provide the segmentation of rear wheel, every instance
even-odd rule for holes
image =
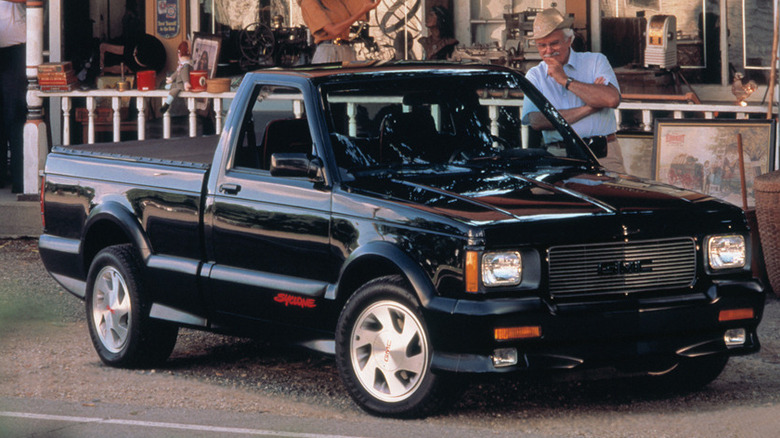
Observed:
[[[140,264],[131,245],[119,245],[109,247],[99,252],[91,265],[88,276],[86,296],[86,308],[89,331],[94,347],[101,360],[108,365],[118,367],[143,367],[156,365],[166,360],[174,348],[178,332],[178,326],[166,322],[149,318],[150,302],[142,282],[140,271]]]
[[[438,406],[443,390],[442,377],[431,373],[432,349],[426,326],[415,297],[400,276],[379,278],[361,287],[347,302],[339,319],[336,336],[336,361],[341,376],[352,398],[365,410],[374,414],[386,416],[416,416],[425,414]]]

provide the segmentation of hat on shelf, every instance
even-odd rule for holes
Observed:
[[[144,34],[137,39],[133,44],[126,44],[124,52],[124,63],[133,71],[147,70],[151,69],[160,72],[165,66],[167,57],[165,47],[161,41],[155,37],[149,34]]]

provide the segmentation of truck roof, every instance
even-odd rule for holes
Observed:
[[[476,70],[493,71],[510,71],[510,69],[500,66],[473,63],[469,64],[446,62],[416,61],[396,61],[383,63],[371,62],[358,62],[345,65],[335,63],[286,68],[276,68],[257,70],[252,73],[282,75],[303,77],[311,79],[315,79],[319,82],[342,76],[367,75],[394,73],[401,73],[415,71],[443,74]]]

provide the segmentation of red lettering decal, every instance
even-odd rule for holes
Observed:
[[[685,139],[685,134],[683,133],[678,134],[672,133],[671,134],[667,134],[666,137],[667,142],[674,143],[684,143]]]
[[[384,360],[385,362],[389,362],[390,356],[391,341],[392,340],[388,339],[386,345]]]
[[[274,301],[279,303],[283,303],[285,307],[290,306],[294,306],[304,308],[315,308],[316,306],[315,300],[312,298],[304,298],[299,296],[295,296],[283,293],[280,293],[274,297]]]

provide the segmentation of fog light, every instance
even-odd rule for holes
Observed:
[[[737,329],[730,329],[726,331],[724,335],[724,339],[726,346],[730,347],[735,346],[740,346],[745,344],[746,340],[746,330],[742,328]]]
[[[518,351],[514,348],[503,348],[494,350],[492,357],[493,364],[497,368],[501,367],[505,367],[515,365],[518,363]]]

